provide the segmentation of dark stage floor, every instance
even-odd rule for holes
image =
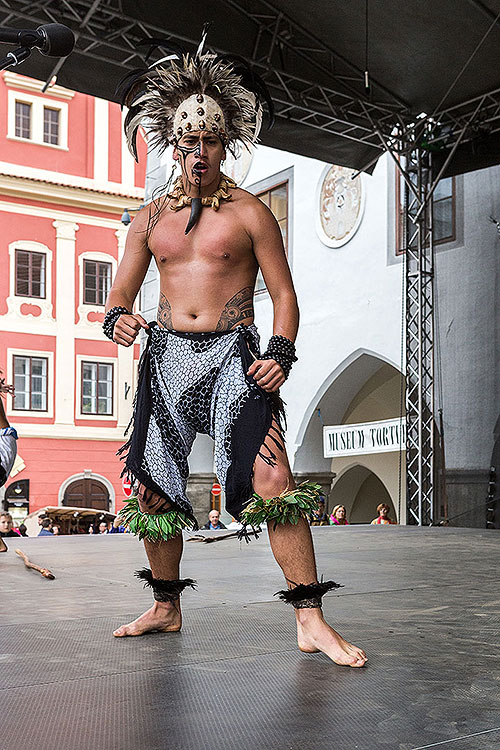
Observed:
[[[500,747],[500,642],[499,532],[452,528],[352,527],[314,529],[320,572],[346,585],[339,593],[324,597],[324,609],[329,622],[367,651],[370,665],[363,669],[341,668],[322,655],[304,655],[296,649],[292,611],[271,596],[283,583],[268,547],[266,535],[248,545],[231,540],[211,545],[187,543],[182,575],[197,578],[200,588],[183,596],[184,630],[177,634],[152,634],[139,638],[114,640],[110,632],[149,606],[150,595],[131,574],[145,562],[142,545],[130,536],[72,537],[7,540],[9,551],[0,555],[1,587],[0,670],[1,749],[6,750],[314,750],[321,748],[340,750],[419,750],[424,749],[487,750]],[[58,578],[51,582],[26,569],[13,550],[16,545],[28,553],[32,561],[49,567]]]

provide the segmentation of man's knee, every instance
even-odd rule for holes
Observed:
[[[140,484],[137,492],[139,507],[142,513],[155,515],[167,512],[172,507],[171,503],[167,501],[162,497],[156,493],[150,491],[145,488],[144,485]]]
[[[270,466],[258,457],[254,472],[254,490],[260,495],[265,498],[275,497],[285,490],[293,488],[293,480],[288,467],[280,462]]]

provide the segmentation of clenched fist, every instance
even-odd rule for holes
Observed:
[[[267,392],[275,392],[285,381],[285,376],[282,368],[275,360],[271,359],[260,360],[258,359],[252,363],[246,375],[253,376],[257,384]]]
[[[141,328],[148,330],[148,325],[142,316],[138,314],[122,314],[116,321],[113,331],[113,340],[118,344],[129,347],[135,340]]]

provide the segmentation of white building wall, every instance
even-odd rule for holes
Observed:
[[[293,246],[290,253],[293,278],[298,298],[301,316],[297,347],[299,359],[282,390],[282,395],[288,406],[288,426],[287,441],[290,458],[295,470],[329,470],[330,462],[317,455],[310,455],[297,466],[294,456],[303,439],[307,425],[322,394],[332,379],[332,374],[340,374],[345,363],[351,362],[353,352],[368,351],[399,369],[401,354],[401,262],[388,263],[388,217],[393,211],[388,205],[388,161],[382,157],[372,176],[362,175],[365,198],[364,215],[358,230],[348,243],[339,248],[331,248],[321,243],[314,224],[319,213],[318,188],[328,165],[316,160],[261,146],[256,151],[250,171],[244,184],[247,188],[273,174],[293,166],[294,176],[294,199],[290,209],[290,218],[293,223]],[[272,333],[272,306],[269,294],[256,296],[256,319],[264,344]]]

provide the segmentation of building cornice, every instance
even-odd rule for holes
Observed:
[[[85,189],[90,191],[138,199],[142,199],[144,195],[144,188],[113,182],[60,172],[23,165],[10,162],[0,161],[0,174],[10,177],[25,179],[46,184]]]
[[[42,201],[59,205],[82,209],[89,211],[96,211],[121,215],[125,207],[132,208],[138,208],[141,202],[141,198],[135,198],[125,195],[112,194],[73,186],[52,184],[48,182],[43,182],[43,188],[40,180],[0,174],[0,193],[4,196],[26,200]]]
[[[3,75],[5,84],[9,87],[14,87],[14,88],[42,94],[42,90],[45,85],[45,81],[32,79],[15,73],[11,71],[5,71]],[[54,96],[61,99],[70,100],[75,96],[75,92],[55,84],[49,87],[47,90],[50,96]]]

